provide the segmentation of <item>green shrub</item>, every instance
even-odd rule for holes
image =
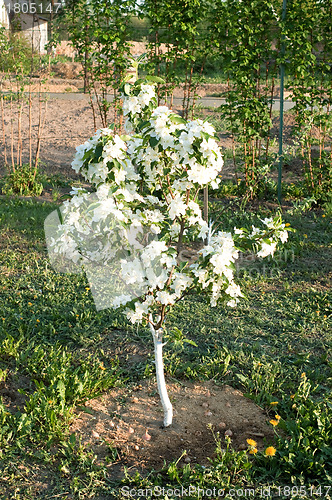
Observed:
[[[9,195],[34,196],[40,196],[43,190],[43,186],[40,175],[38,171],[37,167],[33,167],[28,164],[23,164],[25,165],[15,167],[15,170],[6,176],[4,185],[2,189],[2,193]]]
[[[15,73],[20,72],[18,73],[28,74],[34,65],[34,56],[32,51],[31,44],[22,34],[22,32],[12,31],[8,31],[7,29],[0,25],[0,70],[6,72]]]

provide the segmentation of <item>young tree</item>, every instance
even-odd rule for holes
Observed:
[[[257,255],[263,257],[273,254],[279,241],[286,242],[288,233],[280,217],[262,220],[264,228],[234,229],[234,234],[220,231],[216,233],[203,219],[198,199],[199,192],[206,186],[217,187],[223,160],[211,124],[198,120],[187,121],[163,106],[158,107],[154,86],[139,79],[133,86],[124,85],[123,107],[128,135],[120,137],[108,129],[101,129],[89,140],[79,147],[72,166],[90,182],[96,191],[91,194],[81,189],[72,191],[73,197],[62,208],[62,223],[54,213],[46,220],[45,227],[51,261],[59,270],[68,270],[66,260],[60,264],[62,257],[75,264],[77,270],[83,265],[90,283],[97,309],[109,307],[121,308],[131,323],[144,322],[149,324],[154,343],[157,383],[164,411],[164,427],[172,424],[172,406],[168,397],[165,381],[162,356],[164,324],[169,310],[191,293],[205,294],[209,299],[212,307],[223,300],[234,308],[242,295],[240,288],[234,281],[234,264],[241,251],[256,250]],[[188,248],[192,254],[188,260]]]

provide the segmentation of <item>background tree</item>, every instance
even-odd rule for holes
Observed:
[[[183,0],[179,1],[173,0],[164,1],[158,0],[145,0],[141,14],[148,20],[150,27],[149,48],[149,70],[153,69],[158,76],[162,76],[167,84],[160,86],[158,93],[158,99],[170,97],[172,106],[172,97],[175,86],[180,84],[183,89],[183,99],[182,108],[184,117],[188,118],[190,108],[197,86],[201,80],[202,73],[206,56],[210,48],[206,43],[204,21],[207,17],[208,3],[203,0]]]
[[[109,112],[111,105],[109,96],[112,96],[114,109],[119,111],[119,100],[118,89],[130,64],[131,17],[134,13],[135,4],[134,0],[123,1],[119,0],[92,0],[88,2],[84,0],[69,0],[59,17],[58,21],[64,23],[68,29],[69,39],[77,53],[83,67],[85,88],[90,94],[94,117],[95,128],[97,128],[97,113],[103,127],[106,127],[110,120]],[[114,120],[115,126],[119,126],[121,121],[121,113],[117,112]]]

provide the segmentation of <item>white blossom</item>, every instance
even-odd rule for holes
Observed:
[[[274,256],[273,255],[276,249],[277,243],[275,242],[270,243],[262,242],[261,248],[259,252],[257,254],[258,257],[266,257],[270,255]]]
[[[183,200],[180,193],[176,193],[176,194],[173,199],[172,197],[169,204],[169,217],[173,220],[181,215],[185,215],[187,209],[187,205],[186,204]]]

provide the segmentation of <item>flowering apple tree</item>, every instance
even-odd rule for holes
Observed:
[[[149,325],[154,342],[157,383],[164,411],[164,427],[172,424],[172,406],[167,394],[162,357],[164,323],[170,309],[187,295],[194,292],[207,295],[212,307],[222,301],[234,308],[242,295],[240,287],[234,280],[234,264],[241,251],[255,251],[259,257],[273,255],[278,243],[287,241],[288,233],[279,216],[262,220],[261,228],[241,229],[234,228],[234,233],[214,232],[203,218],[198,196],[205,186],[217,187],[220,181],[219,174],[224,164],[213,126],[200,120],[185,120],[164,106],[158,107],[153,80],[138,80],[134,85],[124,84],[123,106],[126,136],[114,135],[111,129],[100,129],[78,149],[72,165],[91,185],[93,192],[73,188],[71,200],[64,203],[61,209],[61,221],[55,212],[46,220],[45,228],[50,258],[54,266],[63,271],[68,270],[67,263],[71,261],[78,271],[83,266],[89,280],[97,308],[121,308],[131,323],[145,322]]]

